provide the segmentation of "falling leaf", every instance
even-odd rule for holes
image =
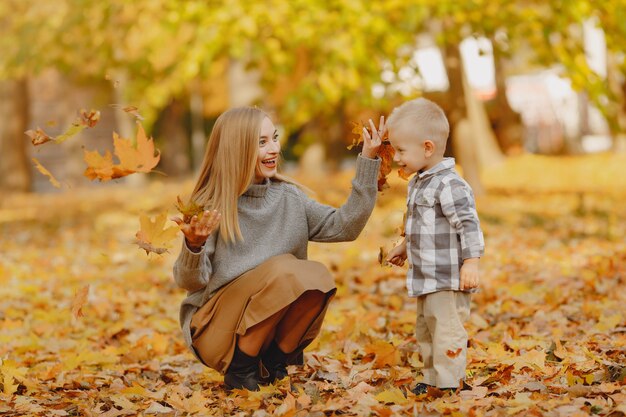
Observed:
[[[44,144],[48,142],[53,142],[58,144],[64,142],[79,133],[87,127],[92,128],[96,125],[100,118],[100,112],[96,110],[87,111],[83,109],[81,109],[77,118],[66,131],[56,137],[52,137],[39,128],[35,130],[29,130],[25,132],[31,139],[33,145],[36,146]],[[51,126],[51,121],[47,123]]]
[[[82,309],[85,304],[86,304],[88,296],[89,290],[90,285],[88,284],[77,290],[77,291],[72,301],[71,306],[71,311],[73,316],[77,319],[84,316]]]
[[[49,178],[50,183],[56,188],[60,188],[62,186],[61,185],[57,179],[35,158],[32,158],[38,171]]]
[[[119,164],[114,164],[112,156],[108,150],[103,156],[97,151],[89,151],[85,150],[84,159],[88,166],[84,174],[88,178],[92,180],[97,179],[101,181],[105,181],[126,176],[137,172],[148,173],[157,165],[160,159],[160,152],[155,149],[152,137],[148,139],[142,126],[138,123],[138,129],[136,137],[136,146],[130,140],[122,138],[116,133],[113,134],[114,144],[114,153],[119,160]]]
[[[140,229],[136,234],[137,239],[136,244],[146,251],[146,255],[152,252],[159,254],[166,252],[169,246],[169,242],[176,238],[179,230],[179,228],[175,226],[165,228],[165,224],[167,220],[167,212],[163,212],[155,217],[154,220],[150,218],[144,213],[140,214]]]
[[[38,128],[35,130],[28,130],[24,133],[31,138],[32,144],[35,146],[37,146],[53,140],[54,139],[47,134],[42,130],[43,129]]]
[[[81,109],[79,113],[80,123],[85,126],[92,128],[97,124],[101,117],[101,112],[93,109],[91,109],[88,113],[85,109]]]

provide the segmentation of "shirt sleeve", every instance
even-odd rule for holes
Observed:
[[[351,241],[356,239],[364,227],[375,205],[377,194],[377,181],[379,168],[381,163],[380,159],[370,159],[358,155],[355,176],[352,182],[352,191],[346,202],[340,208],[336,208],[322,204],[305,196],[305,206],[309,235],[309,240],[320,242],[330,242]]]
[[[210,260],[210,256],[214,253],[217,233],[213,233],[205,243],[200,252],[196,253],[191,251],[187,245],[185,239],[183,239],[181,251],[174,265],[173,270],[174,280],[178,286],[190,292],[195,292],[204,288],[208,285],[212,272],[212,268]]]
[[[473,193],[470,187],[465,183],[457,179],[453,179],[444,185],[439,197],[442,211],[449,222],[456,231],[460,237],[461,245],[461,254],[463,259],[474,258],[480,257],[484,255],[484,239],[475,205]]]

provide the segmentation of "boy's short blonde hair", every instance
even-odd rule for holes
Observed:
[[[445,151],[446,144],[449,133],[449,124],[446,116],[440,106],[430,100],[423,98],[418,98],[404,103],[393,110],[388,118],[387,124],[388,130],[398,129],[400,126],[409,127],[414,131],[416,139],[430,140],[435,143],[438,151],[442,153]]]

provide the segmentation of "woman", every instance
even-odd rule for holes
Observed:
[[[187,223],[175,218],[185,236],[181,252],[174,266],[174,276],[177,284],[189,292],[181,306],[180,319],[186,342],[204,364],[221,372],[228,387],[258,390],[259,383],[270,382],[287,377],[287,364],[302,364],[302,351],[318,334],[328,305],[336,290],[332,276],[321,263],[306,260],[308,241],[333,242],[354,240],[360,234],[375,204],[380,160],[376,157],[385,123],[381,117],[381,132],[371,123],[373,138],[365,128],[363,152],[358,158],[352,192],[346,203],[338,209],[318,203],[306,196],[297,186],[277,173],[280,149],[277,130],[267,114],[256,108],[246,107],[228,110],[218,118],[209,139],[200,175],[190,199],[207,210]],[[260,362],[268,373],[263,380],[259,374]]]

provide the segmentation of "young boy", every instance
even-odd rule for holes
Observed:
[[[429,386],[452,390],[456,390],[465,378],[467,337],[463,324],[469,316],[471,290],[479,285],[479,258],[484,254],[484,242],[471,188],[456,172],[454,159],[443,157],[449,132],[449,124],[441,108],[429,100],[421,98],[404,103],[392,111],[387,123],[390,141],[396,152],[394,159],[408,175],[415,173],[408,186],[407,211],[404,241],[389,252],[386,261],[401,267],[408,258],[409,265],[406,283],[409,295],[417,298],[416,336],[424,365],[422,383],[418,383],[411,391],[417,395],[425,393]]]

